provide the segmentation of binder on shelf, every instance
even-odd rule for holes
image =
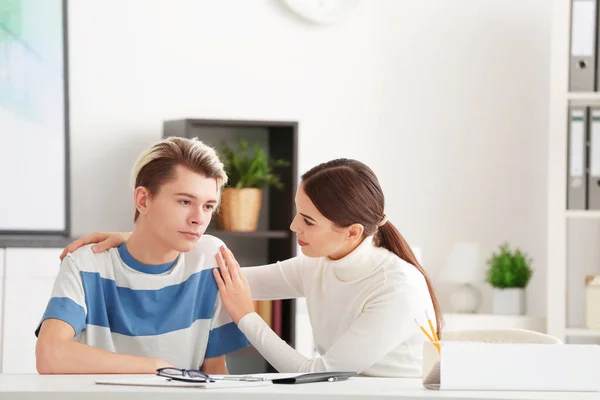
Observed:
[[[276,334],[280,337],[282,337],[282,301],[280,300],[274,300],[273,303],[273,329]]]
[[[273,328],[273,324],[272,319],[273,319],[272,306],[272,301],[270,300],[262,300],[258,301],[258,310],[257,312],[260,317],[264,320],[269,327]]]
[[[595,107],[591,109],[589,134],[588,173],[587,183],[588,201],[588,209],[595,210],[600,210],[600,108]]]
[[[587,107],[569,107],[569,114],[568,139],[568,166],[567,209],[572,210],[585,210],[587,199],[587,187],[589,184],[586,180],[587,152],[587,148],[586,144],[587,140],[586,134],[588,123],[588,112]]]
[[[572,0],[571,17],[571,39],[570,52],[569,91],[580,91],[593,92],[596,88],[596,75],[598,67],[596,61],[597,39],[597,0]]]

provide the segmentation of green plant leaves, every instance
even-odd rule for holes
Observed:
[[[500,246],[498,251],[493,253],[487,261],[489,267],[487,273],[487,282],[497,288],[525,288],[530,280],[532,273],[531,265],[532,261],[527,254],[518,249],[513,252],[509,247],[508,243],[504,243]]]
[[[218,150],[219,156],[224,165],[225,170],[228,176],[229,183],[229,187],[240,188],[263,188],[271,186],[277,189],[283,189],[283,185],[278,174],[274,172],[274,168],[289,166],[289,162],[285,160],[274,160],[269,157],[265,150],[257,143],[251,144],[245,139],[241,137],[237,139],[237,144],[236,149],[223,142]]]

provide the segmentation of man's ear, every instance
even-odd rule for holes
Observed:
[[[364,229],[363,225],[357,223],[350,226],[348,232],[348,239],[355,239],[359,238],[363,235]]]
[[[149,191],[143,186],[137,186],[134,191],[134,198],[135,206],[138,211],[141,215],[145,215],[147,212],[150,195]]]

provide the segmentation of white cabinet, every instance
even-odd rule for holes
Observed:
[[[3,352],[2,350],[3,332],[3,302],[4,296],[3,298],[4,278],[4,249],[0,248],[0,359],[1,361]],[[2,367],[0,362],[0,373],[2,373]]]
[[[4,293],[2,339],[2,356],[0,369],[1,373],[36,373],[35,351],[36,339],[34,332],[44,312],[50,297],[55,278],[59,271],[61,248],[5,248],[4,253]]]
[[[548,195],[546,224],[547,228],[547,243],[546,270],[547,278],[546,297],[547,319],[548,333],[568,343],[600,339],[600,329],[591,329],[585,326],[585,276],[598,274],[597,251],[597,225],[600,220],[600,211],[588,206],[583,209],[569,209],[568,198],[568,189],[573,183],[569,175],[571,166],[569,126],[571,118],[569,106],[597,108],[600,104],[600,90],[572,90],[569,83],[571,52],[570,48],[573,37],[593,45],[594,37],[597,33],[594,29],[577,31],[572,36],[572,17],[577,17],[577,10],[573,13],[573,2],[569,0],[555,0],[552,19],[551,48],[549,89],[548,154],[548,174],[546,178]],[[594,135],[589,122],[584,129],[589,132],[585,147],[590,159],[595,155]],[[588,161],[585,163],[583,183],[585,188],[586,176],[592,178],[594,164]],[[595,7],[596,1],[580,1],[579,5]],[[589,20],[594,23],[595,11]],[[596,74],[596,69],[592,67],[592,74]],[[595,178],[591,182],[595,186],[597,182]]]

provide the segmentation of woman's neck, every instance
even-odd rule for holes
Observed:
[[[357,239],[345,246],[337,252],[328,256],[328,259],[332,261],[336,261],[341,259],[345,257],[351,253],[357,248],[360,246],[364,239],[364,237],[359,237],[361,238]]]
[[[372,242],[373,238],[369,236],[360,241],[358,245],[354,246],[353,250],[349,252],[344,257],[337,259],[327,258],[324,264],[332,269],[333,273],[337,279],[343,282],[349,282],[358,280],[372,273],[380,265],[384,258],[388,255],[388,251],[374,246]]]

